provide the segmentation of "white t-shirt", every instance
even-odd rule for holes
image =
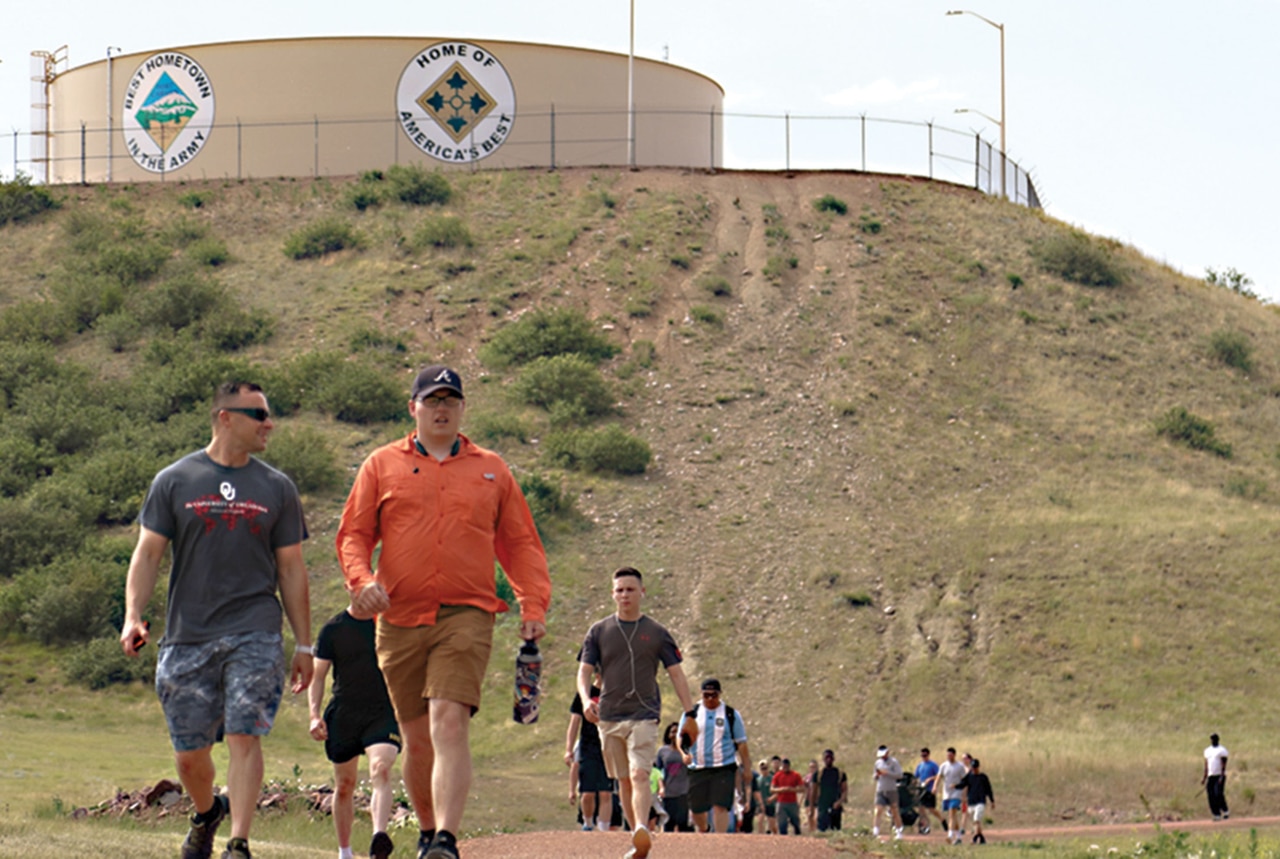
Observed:
[[[898,779],[902,776],[903,771],[899,762],[890,755],[883,758],[877,757],[875,766],[877,791],[889,793],[897,790]]]
[[[1207,775],[1212,776],[1224,775],[1225,763],[1228,757],[1228,751],[1224,746],[1220,745],[1212,746],[1205,748],[1204,754],[1207,764]]]
[[[943,761],[939,766],[939,782],[941,786],[940,795],[943,800],[959,798],[959,792],[956,786],[966,775],[967,769],[960,761]]]

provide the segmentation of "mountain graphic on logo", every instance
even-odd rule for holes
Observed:
[[[199,110],[165,71],[145,100],[141,108],[135,115],[136,120],[163,152],[178,136],[189,121]]]

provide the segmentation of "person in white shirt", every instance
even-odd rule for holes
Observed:
[[[947,817],[947,838],[949,843],[961,843],[961,822],[962,792],[959,785],[969,770],[963,764],[956,760],[956,750],[950,746],[946,751],[946,760],[939,765],[939,771],[935,784],[940,786],[939,792],[942,800],[942,808]]]
[[[1205,786],[1210,811],[1215,821],[1229,818],[1229,811],[1225,795],[1225,786],[1228,757],[1228,750],[1219,743],[1219,736],[1215,733],[1210,736],[1211,744],[1204,751],[1204,772],[1201,783]]]
[[[887,747],[883,745],[878,749],[873,778],[875,782],[875,804],[873,812],[873,825],[872,832],[874,836],[879,836],[879,824],[882,811],[888,808],[893,824],[895,841],[902,838],[903,826],[899,808],[898,781],[903,773],[901,765],[895,758],[890,755]]]

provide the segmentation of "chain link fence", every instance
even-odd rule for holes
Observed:
[[[692,169],[841,170],[919,176],[966,186],[1034,208],[1042,208],[1042,197],[1031,174],[975,131],[922,122],[854,115],[806,115],[655,110],[635,111],[635,141],[629,140],[627,111],[558,110],[552,105],[543,111],[521,111],[514,132],[494,157],[460,166],[436,161],[419,150],[403,133],[399,118],[347,119],[305,119],[265,123],[220,122],[211,127],[210,139],[230,137],[235,141],[234,167],[214,177],[200,172],[199,161],[177,172],[151,174],[154,181],[195,177],[240,179],[285,175],[350,176],[353,150],[366,160],[364,169],[411,162],[457,169],[592,166],[680,167]],[[10,177],[22,173],[49,184],[99,182],[133,163],[122,145],[109,157],[108,130],[81,125],[38,134],[16,130],[0,135],[0,165],[10,153]],[[674,135],[706,144],[689,148],[707,155],[678,164],[646,159],[646,141]],[[24,156],[22,152],[51,154],[45,158]]]

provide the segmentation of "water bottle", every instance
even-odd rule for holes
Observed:
[[[542,661],[540,651],[536,641],[524,641],[517,655],[516,663],[513,716],[514,721],[521,724],[531,724],[538,721],[541,693],[540,681],[542,666]]]

